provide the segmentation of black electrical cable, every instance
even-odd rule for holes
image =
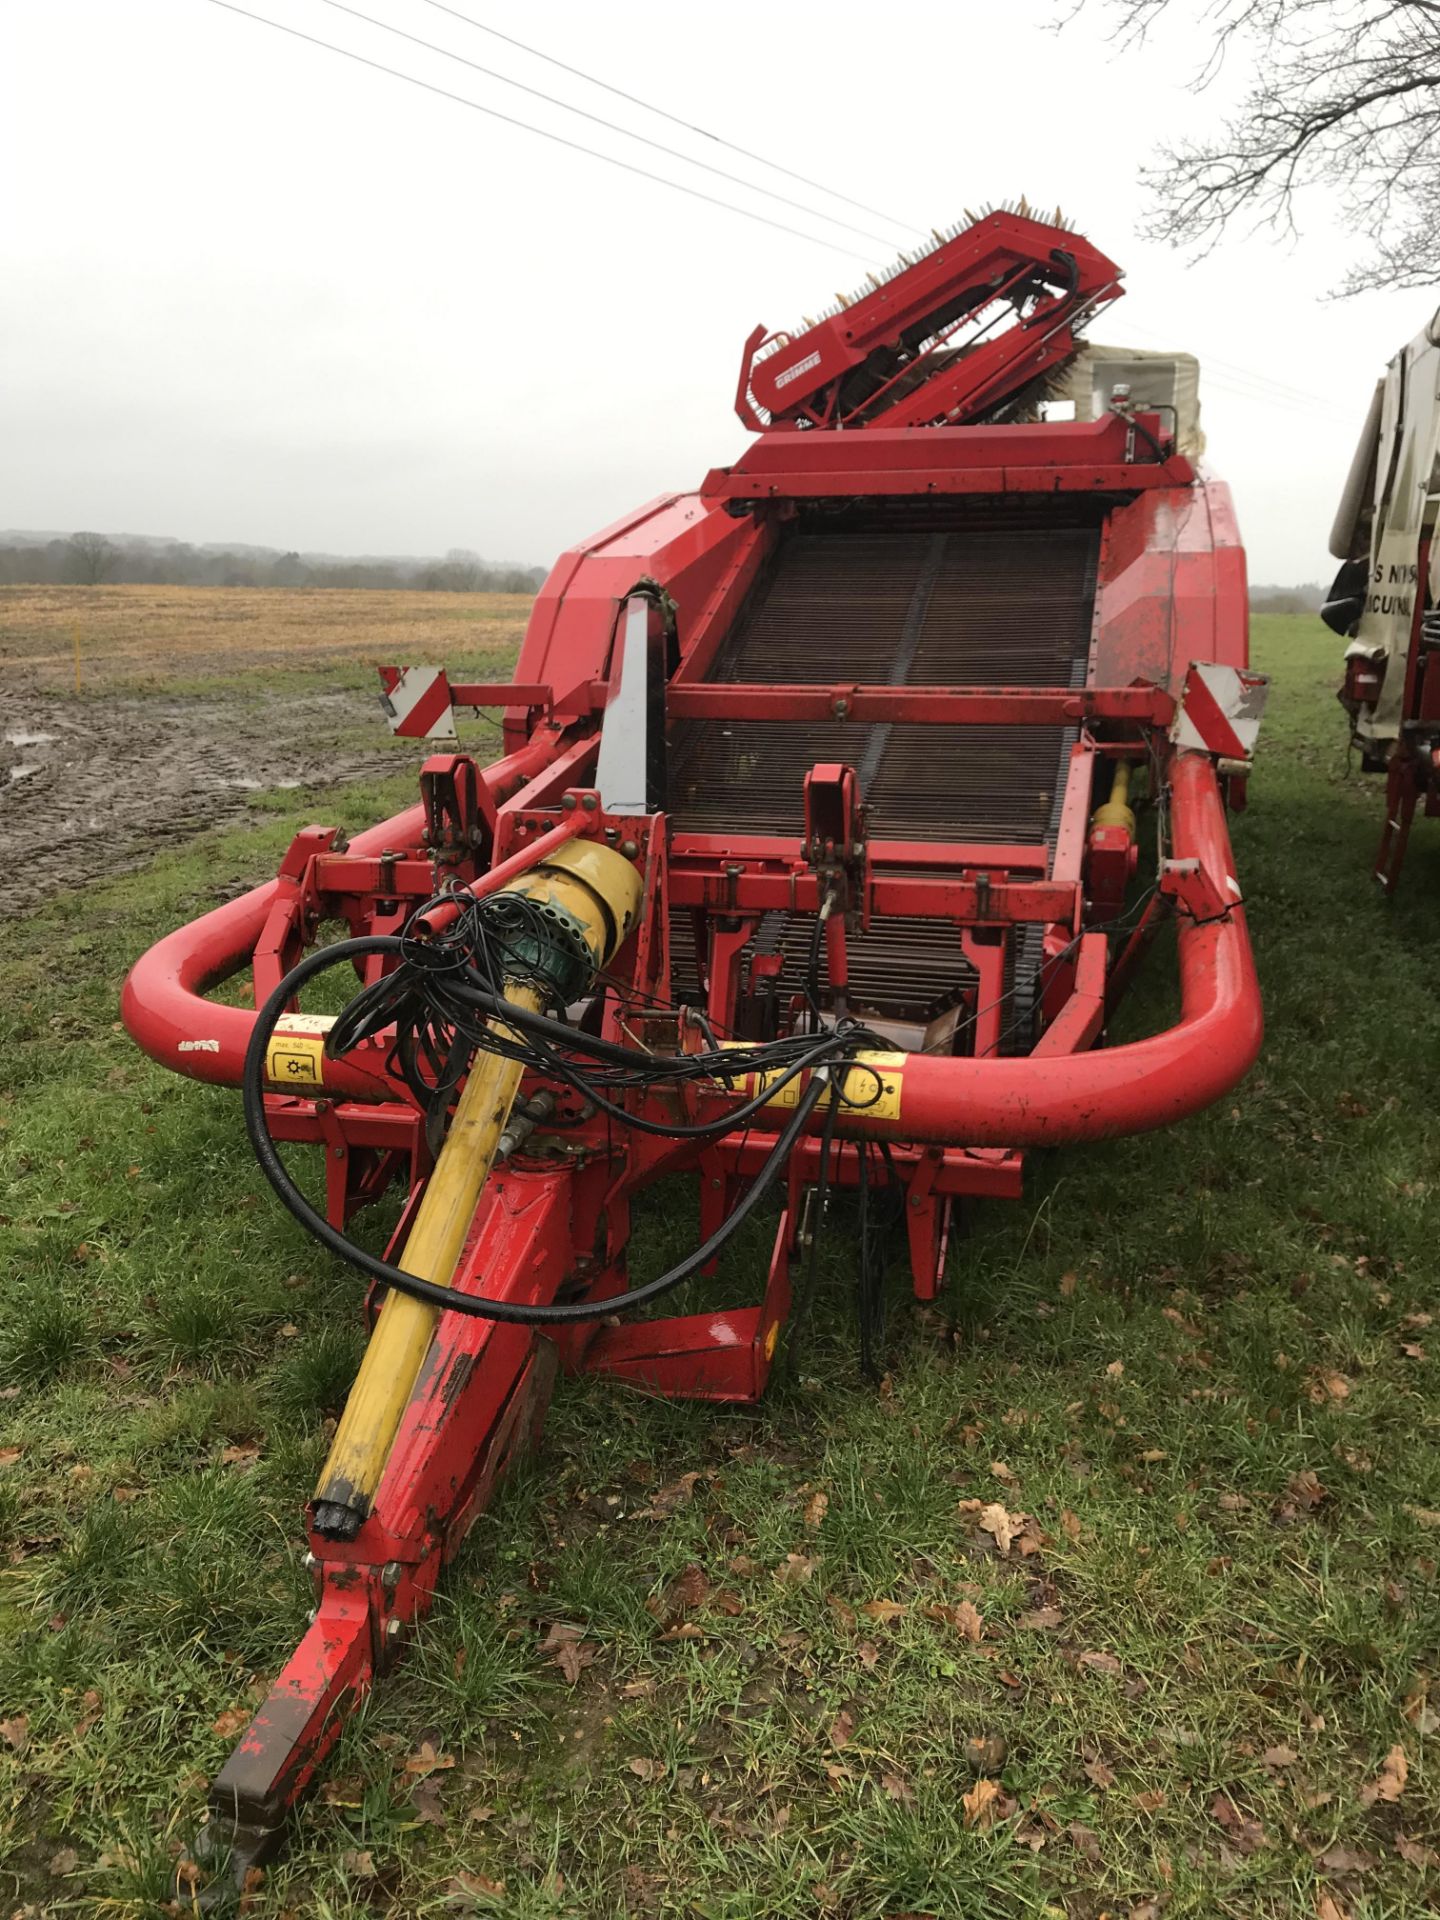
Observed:
[[[818,1276],[818,1246],[823,1229],[830,1184],[830,1167],[839,1102],[833,1098],[827,1107],[819,1144],[817,1178],[815,1185],[810,1239],[804,1272],[793,1305],[786,1357],[787,1371],[793,1376],[798,1370],[799,1357],[815,1296]]]
[[[407,944],[397,936],[372,936],[339,942],[311,953],[284,977],[257,1014],[244,1064],[242,1096],[246,1128],[260,1168],[286,1209],[319,1242],[368,1276],[438,1309],[494,1321],[527,1325],[569,1325],[607,1317],[646,1304],[676,1287],[707,1265],[751,1214],[779,1175],[831,1080],[828,1065],[818,1064],[792,1115],[747,1191],[715,1232],[674,1267],[641,1286],[600,1301],[531,1305],[464,1293],[408,1273],[354,1243],[314,1209],[286,1170],[266,1121],[263,1073],[271,1035],[294,997],[307,982],[327,969],[371,954],[395,954]],[[827,1146],[839,1101],[835,1099],[826,1118]],[[505,1006],[505,1018],[512,1019],[519,1010]]]

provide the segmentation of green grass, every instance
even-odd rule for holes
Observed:
[[[1440,1803],[1428,1687],[1440,1697],[1439,1126],[1440,831],[1418,824],[1401,899],[1387,906],[1368,879],[1381,794],[1346,770],[1332,644],[1312,621],[1258,620],[1256,658],[1277,677],[1251,806],[1234,833],[1268,1005],[1268,1045],[1252,1078],[1208,1115],[1158,1135],[1034,1159],[1024,1202],[974,1209],[940,1310],[916,1311],[895,1250],[887,1382],[878,1394],[856,1375],[846,1217],[829,1240],[810,1336],[762,1409],[731,1413],[659,1403],[592,1382],[561,1389],[544,1446],[477,1526],[411,1659],[347,1730],[291,1850],[250,1906],[257,1915],[695,1916],[695,1920],[1116,1915],[1414,1917],[1434,1912]],[[278,1213],[251,1162],[233,1096],[181,1082],[144,1062],[116,1025],[116,992],[129,959],[232,882],[262,878],[309,807],[290,793],[267,796],[253,824],[42,913],[3,936],[0,1234],[0,1504],[10,1561],[0,1620],[0,1746],[0,1892],[29,1914],[152,1914],[231,1734],[301,1630],[310,1598],[297,1519],[359,1349],[359,1290]],[[1033,1515],[1029,1553],[999,1557],[966,1500]],[[400,780],[319,803],[352,829],[409,800]],[[589,1660],[572,1689],[541,1645],[556,1621],[583,1629]],[[977,1738],[1008,1818],[963,1824]],[[1158,950],[1122,1031],[1167,1018],[1166,954]],[[647,1221],[642,1271],[684,1238],[684,1212]],[[1398,1744],[1409,1768],[1398,1800],[1365,1795]],[[658,1490],[693,1476],[667,1519],[644,1518]],[[978,1644],[954,1623],[966,1600],[984,1621]]]

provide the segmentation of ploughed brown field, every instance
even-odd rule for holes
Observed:
[[[393,774],[424,758],[424,742],[391,740],[378,703],[378,664],[431,663],[492,673],[504,671],[515,655],[531,605],[524,595],[103,585],[100,587],[0,587],[0,672],[7,693],[0,730],[0,912],[29,908],[56,891],[132,868],[165,844],[243,814],[256,794],[279,788],[320,788]]]

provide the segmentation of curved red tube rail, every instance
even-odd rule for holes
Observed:
[[[128,1031],[145,1053],[172,1070],[212,1084],[238,1086],[255,1017],[254,1010],[222,1004],[205,998],[209,991],[247,966],[283,883],[275,878],[167,935],[139,958],[122,986],[121,1017]],[[326,1093],[367,1100],[396,1100],[402,1090],[383,1070],[383,1051],[375,1050],[372,1070],[363,1051],[326,1065]],[[416,844],[424,827],[424,808],[417,805],[353,838],[348,851],[363,856]]]
[[[1160,1034],[1119,1047],[1035,1058],[965,1060],[914,1054],[904,1060],[901,1112],[893,1122],[865,1121],[863,1130],[918,1142],[1021,1147],[1100,1139],[1160,1128],[1209,1106],[1245,1075],[1258,1053],[1263,1033],[1261,1001],[1242,909],[1208,923],[1182,920],[1177,939],[1182,1005],[1179,1022]],[[121,1010],[126,1027],[145,1050],[167,1067],[214,1084],[238,1084],[254,1014],[204,999],[205,991],[246,965],[281,883],[272,881],[169,935],[139,959],[125,984]],[[1179,755],[1171,769],[1171,828],[1176,857],[1196,857],[1218,886],[1233,884],[1233,860],[1216,772],[1205,755]],[[373,1070],[359,1053],[326,1065],[326,1092],[356,1099],[396,1099],[400,1089],[383,1071],[378,1049]],[[423,822],[417,807],[371,830],[351,844],[361,854],[413,843]],[[761,1115],[753,1124],[780,1126],[785,1115]]]
[[[1103,1139],[1165,1127],[1214,1103],[1254,1065],[1264,1035],[1261,998],[1243,912],[1237,905],[1222,918],[1206,922],[1181,919],[1176,940],[1182,999],[1180,1020],[1158,1035],[1112,1048],[1037,1058],[963,1060],[916,1054],[905,1057],[900,1112],[894,1122],[839,1124],[841,1131],[885,1132],[906,1141],[1016,1148]],[[1186,753],[1176,758],[1171,769],[1171,829],[1175,858],[1195,857],[1227,896],[1234,885],[1234,864],[1218,782],[1209,757]],[[779,1125],[768,1113],[756,1125]]]

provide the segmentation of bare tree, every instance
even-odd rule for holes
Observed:
[[[1346,224],[1371,242],[1371,251],[1340,279],[1336,290],[1344,295],[1375,287],[1430,288],[1437,283],[1436,238],[1440,230],[1440,0],[1212,0],[1196,13],[1213,27],[1215,45],[1195,84],[1203,91],[1230,57],[1250,60],[1252,78],[1238,108],[1209,139],[1162,149],[1161,165],[1143,170],[1156,198],[1147,236],[1209,250],[1235,218],[1249,214],[1257,225],[1297,232],[1296,197],[1309,186],[1334,189]],[[1170,8],[1170,0],[1106,0],[1121,45],[1138,45]]]
[[[69,571],[77,582],[89,585],[99,584],[113,571],[120,559],[120,551],[102,534],[81,530],[72,535],[67,542]]]

